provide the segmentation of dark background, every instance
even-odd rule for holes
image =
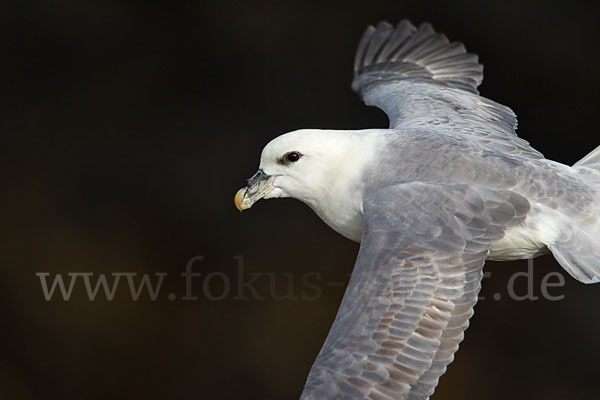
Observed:
[[[232,205],[233,194],[256,169],[261,149],[275,135],[305,127],[356,129],[387,126],[384,113],[363,106],[350,89],[354,50],[365,26],[383,19],[427,22],[481,56],[486,75],[481,94],[512,107],[520,118],[519,133],[548,157],[570,165],[598,145],[600,3],[596,2],[480,1],[283,1],[143,2],[70,0],[0,4],[1,79],[0,206],[2,233],[0,257],[0,399],[296,399],[336,312],[344,288],[327,283],[345,282],[359,247],[328,229],[307,207],[294,200],[260,202],[241,216]],[[526,261],[486,265],[492,276],[484,281],[483,295],[457,358],[439,384],[433,399],[597,399],[600,374],[600,286],[583,286],[566,275],[566,287],[550,289],[553,295],[565,295],[563,301],[516,301],[506,294],[510,275],[527,269]],[[45,302],[37,272],[61,273],[76,272],[110,273],[114,272],[167,273],[156,302],[145,293],[134,302],[123,279],[112,302],[101,294],[90,302],[80,280],[68,302],[58,295]],[[205,260],[193,265],[202,276],[193,280],[195,301],[182,301],[186,286],[180,275],[189,259],[200,254]],[[240,270],[234,256],[243,255],[244,281],[259,273],[254,287],[265,300],[257,300],[246,290],[246,300],[235,299]],[[544,274],[563,271],[549,255],[535,260],[532,288],[537,296]],[[274,293],[318,297],[312,300],[277,299]],[[319,274],[318,290],[302,281],[310,272]],[[518,278],[516,292],[527,292],[526,278]]]

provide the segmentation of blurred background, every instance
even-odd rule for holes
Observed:
[[[257,168],[261,147],[280,133],[304,127],[352,129],[387,126],[384,113],[364,106],[350,88],[354,50],[365,27],[380,20],[426,22],[479,55],[486,73],[480,93],[513,108],[519,117],[519,134],[549,158],[571,165],[598,145],[600,3],[577,1],[346,1],[338,3],[308,0],[274,1],[151,2],[68,0],[0,3],[1,80],[0,163],[2,237],[0,243],[0,399],[293,399],[299,396],[306,377],[333,320],[359,246],[334,233],[305,206],[294,200],[263,201],[242,215],[233,207],[233,194]],[[549,255],[535,260],[532,274],[525,262],[487,263],[482,297],[455,362],[442,378],[433,399],[597,399],[600,374],[600,286],[585,286],[572,280]],[[144,287],[134,302],[124,274],[110,302],[102,291],[90,301],[81,275],[75,281],[68,301],[56,290],[47,302],[41,281],[50,286],[59,273],[69,285],[69,273],[87,273],[93,287],[102,273],[111,285],[117,273],[127,273],[137,289],[145,273],[157,291],[154,301]],[[551,272],[564,274],[565,286],[548,289],[560,302],[542,299],[541,282]],[[194,276],[188,289],[182,275],[190,261]],[[512,275],[515,293],[530,298],[520,301],[508,295]]]

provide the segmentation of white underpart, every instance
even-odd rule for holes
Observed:
[[[546,244],[553,243],[560,235],[563,225],[564,216],[556,211],[542,204],[533,204],[530,212],[529,212],[525,221],[519,225],[508,229],[503,238],[492,244],[488,258],[489,260],[498,261],[504,261],[531,258],[547,253]]]

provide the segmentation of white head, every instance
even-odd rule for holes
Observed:
[[[236,207],[241,211],[249,208],[261,198],[293,197],[307,204],[330,225],[334,224],[336,219],[342,219],[355,212],[358,202],[362,201],[362,196],[357,196],[357,182],[361,175],[365,162],[370,161],[373,152],[368,150],[373,146],[366,145],[367,131],[307,130],[295,131],[279,136],[266,145],[262,153],[258,172],[248,180],[248,186],[238,191],[235,197]]]

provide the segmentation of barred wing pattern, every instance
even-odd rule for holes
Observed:
[[[472,313],[480,287],[483,265],[491,244],[502,236],[506,228],[522,221],[530,207],[527,200],[511,191],[496,191],[464,185],[434,185],[419,183],[408,183],[381,189],[365,202],[365,227],[359,255],[345,295],[329,335],[312,368],[301,400],[343,399],[402,400],[410,399],[421,400],[428,399],[457,349]]]

